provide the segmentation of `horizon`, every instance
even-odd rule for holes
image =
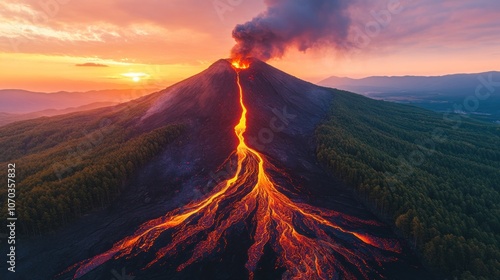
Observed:
[[[0,59],[8,66],[1,71],[0,88],[15,88],[44,92],[122,89],[150,84],[167,86],[200,72],[220,57],[227,57],[235,43],[230,32],[239,24],[251,21],[266,11],[266,1],[235,1],[230,5],[222,1],[202,3],[192,0],[149,5],[145,3],[139,9],[134,5],[118,0],[103,3],[99,1],[71,2],[64,4],[39,2],[31,0],[21,4],[13,0],[0,3],[5,24],[0,24]],[[433,3],[429,1],[390,0],[386,2],[368,3],[361,1],[347,4],[338,16],[333,29],[345,30],[324,43],[307,45],[301,52],[297,42],[291,42],[266,62],[304,80],[315,83],[332,76],[358,79],[373,76],[438,76],[456,73],[479,73],[491,71],[500,65],[500,54],[494,46],[500,45],[500,37],[492,35],[500,32],[500,23],[496,15],[500,9],[500,4],[485,0],[472,2],[464,0],[447,3]],[[420,18],[424,12],[429,19]],[[107,10],[117,11],[110,15]],[[467,59],[467,65],[460,62]]]
[[[174,81],[162,87],[158,84],[145,83],[141,84],[133,84],[129,87],[117,88],[99,88],[83,90],[69,90],[63,89],[55,91],[40,91],[24,88],[0,88],[0,91],[25,91],[35,93],[49,94],[66,93],[85,93],[107,91],[126,91],[130,90],[141,91],[149,90],[153,92],[156,90],[162,90],[170,87],[208,69],[213,63],[189,77],[181,78],[180,80]],[[473,75],[489,73],[499,73],[500,70],[489,70],[481,72],[462,72],[442,74],[425,76],[426,75],[414,75],[410,74],[390,76],[391,75],[381,75],[365,76],[357,78],[345,76],[337,76],[333,75],[314,81],[308,81],[314,84],[319,84],[331,78],[361,80],[371,78],[392,78],[415,77],[428,78],[461,75]],[[222,58],[215,61],[214,64],[219,60],[226,58]],[[272,66],[274,66],[267,62],[263,62]],[[153,85],[160,86],[155,88]],[[302,79],[300,76],[296,78]]]

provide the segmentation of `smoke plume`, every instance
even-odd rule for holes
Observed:
[[[264,60],[283,56],[287,49],[296,48],[301,51],[305,51],[311,48],[321,45],[326,45],[337,48],[341,48],[349,32],[350,20],[347,14],[347,9],[351,1],[347,0],[265,0],[268,9],[245,24],[240,24],[235,27],[232,34],[237,43],[231,51],[233,58],[255,57]]]

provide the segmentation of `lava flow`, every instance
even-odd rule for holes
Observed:
[[[237,157],[237,167],[233,177],[218,184],[207,197],[151,221],[142,224],[135,233],[117,242],[108,251],[74,265],[66,270],[66,273],[75,269],[74,279],[78,278],[111,259],[130,258],[152,249],[161,234],[170,234],[171,240],[168,245],[158,250],[155,257],[144,268],[150,267],[165,259],[174,257],[181,248],[194,248],[189,259],[185,260],[177,269],[179,271],[224,247],[223,240],[232,226],[250,222],[255,224],[255,230],[250,233],[253,243],[248,250],[248,259],[245,266],[248,271],[249,278],[252,279],[267,246],[273,250],[277,258],[276,267],[285,268],[282,279],[353,279],[361,277],[369,278],[370,273],[376,273],[372,266],[392,259],[383,256],[383,251],[400,252],[399,244],[395,241],[379,238],[356,232],[352,229],[377,223],[362,220],[333,211],[318,208],[292,200],[283,193],[283,189],[272,177],[270,171],[278,171],[264,156],[246,144],[244,135],[246,131],[248,110],[244,103],[244,91],[240,82],[240,73],[251,66],[247,63],[234,61],[233,66],[237,74],[236,82],[239,90],[239,101],[242,111],[240,120],[233,130],[239,142],[236,150],[230,158]]]

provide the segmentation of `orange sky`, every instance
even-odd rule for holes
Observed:
[[[129,0],[87,1],[65,0],[3,0],[0,4],[0,88],[18,88],[37,91],[82,90],[126,88],[139,85],[162,88],[199,72],[218,59],[227,57],[234,42],[230,34],[236,24],[247,22],[266,8],[264,0],[171,0],[167,1],[147,0],[139,1]],[[357,0],[350,10],[352,21],[348,50],[340,51],[326,46],[309,50],[305,53],[290,49],[283,58],[268,61],[272,65],[306,80],[317,82],[331,75],[356,77],[375,75],[434,75],[463,72],[471,73],[498,69],[500,62],[500,17],[500,2],[487,0],[471,1],[394,0],[380,1]],[[375,19],[377,15],[386,15],[394,2],[399,2],[397,13],[390,13],[390,20],[379,18],[380,24]]]

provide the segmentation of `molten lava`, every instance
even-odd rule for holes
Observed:
[[[250,62],[246,59],[240,57],[238,58],[234,58],[231,63],[234,68],[237,69],[248,69],[250,66]]]
[[[239,91],[239,101],[242,111],[240,119],[233,130],[240,143],[231,157],[237,157],[237,167],[233,177],[218,184],[206,197],[151,221],[142,224],[135,233],[117,242],[107,251],[68,268],[66,272],[76,269],[74,279],[78,278],[111,259],[129,258],[150,250],[161,235],[166,233],[172,237],[170,243],[157,251],[155,256],[145,268],[150,267],[165,259],[174,257],[179,249],[194,245],[191,257],[176,269],[180,271],[224,246],[222,240],[231,228],[237,224],[250,222],[255,223],[255,230],[251,234],[253,243],[248,250],[248,260],[245,266],[251,280],[264,253],[265,246],[270,246],[278,258],[276,266],[285,269],[282,279],[352,279],[361,276],[368,279],[370,273],[376,273],[367,260],[380,264],[391,259],[382,256],[384,251],[400,252],[399,245],[396,241],[386,240],[354,231],[353,228],[360,228],[364,225],[376,225],[376,222],[365,221],[333,211],[318,208],[292,200],[283,193],[283,188],[272,179],[270,171],[280,172],[277,168],[270,164],[262,154],[247,145],[244,137],[247,127],[247,109],[244,102],[244,91],[240,82],[240,73],[251,65],[240,60],[232,62],[237,75],[236,81]]]

